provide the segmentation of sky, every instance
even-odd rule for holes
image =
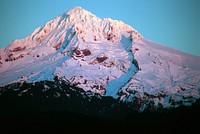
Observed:
[[[31,0],[0,0],[0,48],[6,47],[11,42],[16,39],[24,38],[30,34],[38,27],[43,25],[50,20],[63,13],[69,10],[75,6],[79,6],[91,12],[97,16],[101,18],[109,18],[122,21],[130,25],[135,29],[147,39],[160,44],[173,48],[177,49],[181,51],[200,56],[200,0]]]

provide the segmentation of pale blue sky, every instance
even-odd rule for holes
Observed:
[[[80,6],[89,11],[95,14],[101,18],[110,18],[114,19],[121,20],[130,25],[142,34],[146,38],[155,42],[189,53],[200,56],[200,0],[31,0],[0,0],[0,47],[4,47],[8,45],[11,41],[25,37],[34,31],[38,27],[44,25],[48,21],[76,6]]]

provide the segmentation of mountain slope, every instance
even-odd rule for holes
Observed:
[[[152,42],[142,38],[142,44],[137,44],[133,47],[137,50],[134,54],[135,58],[138,62],[140,68],[138,73],[132,78],[126,86],[125,85],[121,91],[121,93],[125,96],[125,100],[130,97],[130,100],[134,100],[133,98],[138,95],[146,101],[153,102],[154,106],[161,105],[165,107],[177,107],[180,105],[186,105],[188,106],[198,98],[199,98],[200,88],[200,66],[199,68],[200,62],[200,57],[194,56],[169,48],[160,45]]]
[[[4,49],[0,49],[0,86],[4,86],[8,84],[24,81],[32,83],[47,80],[53,81],[55,77],[65,81],[69,82],[86,91],[91,91],[99,94],[103,96],[111,96],[122,101],[129,102],[137,102],[141,111],[148,107],[177,107],[181,105],[190,105],[200,98],[200,57],[194,56],[169,48],[160,45],[147,40],[134,29],[125,23],[107,18],[101,19],[80,7],[76,7],[48,22],[43,26],[38,28],[30,35],[23,39],[13,41],[9,46]]]

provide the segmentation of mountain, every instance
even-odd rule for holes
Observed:
[[[60,81],[64,81],[76,88],[70,88],[73,89],[80,88],[86,93],[101,96],[96,98],[109,97],[120,102],[134,104],[137,110],[141,112],[147,109],[168,108],[166,109],[176,108],[180,106],[190,106],[200,98],[200,57],[181,52],[177,50],[160,45],[146,39],[138,32],[130,26],[121,21],[113,20],[109,18],[101,19],[80,7],[74,7],[74,8],[50,21],[38,28],[24,39],[16,40],[10,43],[6,48],[0,49],[0,93],[3,95],[11,90],[15,93],[19,91],[17,95],[28,93],[30,96],[35,83],[44,83],[39,87],[45,91],[53,88],[46,83],[55,82],[55,78]],[[54,96],[55,97],[60,97],[60,93]],[[30,84],[27,89],[26,83]],[[62,83],[56,82],[58,86]]]

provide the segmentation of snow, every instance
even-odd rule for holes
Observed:
[[[110,81],[106,86],[106,96],[111,96],[115,98],[118,98],[118,95],[117,94],[120,89],[131,79],[136,72],[135,72],[137,69],[134,64],[131,64],[130,68],[128,70],[125,74],[121,75],[120,77]]]
[[[200,57],[190,55],[170,48],[165,47],[147,40],[145,39],[141,39],[141,43],[133,45],[133,49],[137,48],[139,50],[134,53],[135,58],[138,62],[140,70],[134,75],[134,79],[129,82],[129,85],[133,85],[137,87],[141,87],[143,89],[137,89],[133,88],[127,84],[128,89],[122,89],[128,91],[130,94],[133,90],[142,93],[147,92],[145,93],[156,95],[160,93],[167,95],[162,99],[160,99],[160,103],[165,107],[173,107],[169,100],[176,102],[188,98],[193,98],[187,102],[186,105],[193,103],[196,99],[200,98],[198,91],[198,87],[200,86],[200,74],[199,76],[200,68],[199,63]],[[155,105],[159,103],[152,99]],[[183,95],[186,98],[182,98]],[[193,61],[196,60],[196,62]]]
[[[106,94],[104,95],[109,96],[111,96],[115,98],[118,98],[118,95],[117,94],[120,89],[124,86],[125,86],[128,81],[134,76],[138,69],[137,68],[135,64],[131,64],[127,71],[118,78],[115,79],[108,82],[106,86]],[[131,63],[134,59],[134,56],[131,51],[132,43],[129,38],[128,38],[123,35],[122,34],[121,43],[123,46],[123,47],[128,54],[129,52],[129,56],[128,59]]]
[[[73,83],[87,91],[91,91],[102,95],[111,96],[122,100],[131,101],[136,97],[147,102],[145,94],[152,95],[147,100],[154,102],[154,105],[162,104],[163,107],[176,107],[182,99],[184,105],[189,105],[200,97],[200,57],[188,54],[157,44],[146,39],[134,29],[130,26],[121,21],[115,20],[108,18],[102,19],[80,7],[75,7],[38,28],[24,39],[16,40],[10,43],[8,47],[0,50],[0,86],[20,81],[34,82],[44,80],[52,80],[55,76]],[[142,111],[146,108],[148,104],[141,104]],[[89,51],[87,55],[82,52],[86,50]],[[177,103],[173,106],[170,101]]]

